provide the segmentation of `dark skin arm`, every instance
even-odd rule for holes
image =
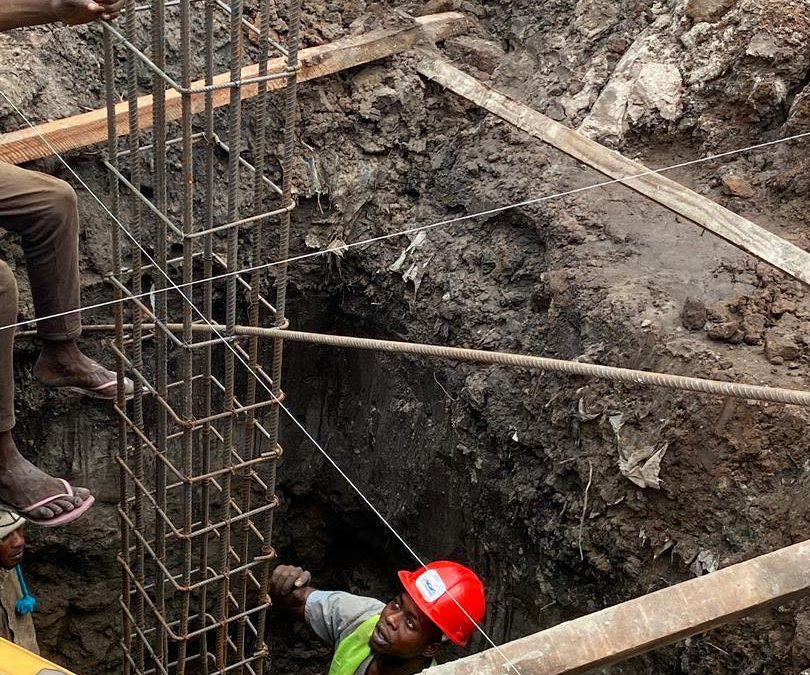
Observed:
[[[274,605],[279,606],[297,620],[304,621],[304,613],[307,599],[316,589],[308,584],[311,580],[311,574],[300,567],[285,565],[280,565],[273,571],[270,581],[270,594]]]
[[[0,32],[16,28],[59,22],[69,25],[76,25],[91,22],[99,19],[112,20],[117,17],[125,0],[0,0]]]

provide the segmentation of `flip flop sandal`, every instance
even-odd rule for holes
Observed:
[[[65,386],[68,390],[90,398],[114,401],[117,395],[117,377],[114,377],[112,380],[93,387]],[[134,382],[129,377],[124,377],[125,389],[125,400],[131,400],[134,396]],[[149,392],[145,388],[144,393]]]
[[[64,389],[93,399],[115,401],[117,394],[117,377],[114,373],[112,379],[99,385],[92,387],[84,387],[73,385],[57,383],[47,383],[38,378],[35,378],[44,386],[51,389]],[[134,396],[134,381],[128,377],[125,377],[125,400],[131,400]],[[144,394],[149,393],[148,389],[144,388]]]
[[[74,497],[75,493],[72,486],[66,480],[59,478],[65,488],[65,492],[52,495],[29,506],[24,508],[18,508],[2,502],[2,506],[22,516],[29,522],[36,525],[44,527],[55,527],[69,523],[75,520],[84,514],[93,504],[95,500],[94,495],[88,495],[79,507],[75,507],[70,511],[65,511],[58,515],[51,518],[39,519],[33,517],[29,515],[41,507],[46,506],[60,499]]]

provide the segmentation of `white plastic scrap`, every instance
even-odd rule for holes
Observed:
[[[389,271],[396,272],[400,272],[409,253],[415,249],[423,245],[427,237],[426,233],[423,231],[419,231],[416,235],[407,248],[403,251],[395,262],[389,267]]]
[[[661,482],[659,476],[662,461],[668,446],[668,442],[663,442],[657,446],[640,448],[631,452],[627,457],[620,447],[620,455],[618,463],[621,473],[635,484],[642,488],[650,487],[659,490]]]

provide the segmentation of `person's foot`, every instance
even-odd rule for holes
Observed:
[[[66,387],[97,398],[112,399],[116,397],[117,378],[116,374],[82,353],[74,341],[59,341],[43,340],[42,352],[32,371],[36,379],[46,386],[53,387]],[[131,380],[125,378],[126,395],[130,397],[134,388]]]
[[[52,477],[39,469],[20,454],[9,432],[3,432],[0,436],[0,500],[16,510],[23,511],[32,505],[46,500],[55,495],[65,494],[65,484],[60,480]],[[74,488],[74,495],[55,498],[49,501],[44,505],[23,514],[35,521],[47,521],[79,508],[90,495],[90,491],[85,488]]]

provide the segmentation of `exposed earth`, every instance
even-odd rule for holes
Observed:
[[[480,572],[489,589],[488,634],[499,643],[805,539],[810,531],[810,461],[805,440],[810,414],[799,407],[739,402],[734,406],[713,397],[510,369],[287,344],[285,386],[289,407],[422,557],[463,559]],[[466,346],[799,389],[808,388],[810,299],[803,285],[623,187],[612,185],[435,229],[296,263],[291,267],[290,324],[298,329]],[[305,45],[320,44],[388,21],[394,7],[407,15],[457,9],[470,16],[470,30],[438,47],[459,66],[503,92],[657,169],[810,130],[810,4],[803,0],[620,0],[533,0],[367,4],[364,0],[309,0],[304,3]],[[302,253],[598,183],[603,177],[419,76],[411,53],[302,85],[300,95],[301,164],[291,252]],[[46,391],[31,378],[36,346],[22,337],[17,343],[18,445],[37,464],[93,488],[100,502],[80,525],[53,532],[33,529],[26,570],[43,609],[35,616],[43,650],[78,673],[119,673],[116,486],[114,413],[104,405]],[[319,585],[385,597],[394,590],[395,569],[415,562],[306,439],[289,424],[284,428],[276,543],[283,560],[308,566]],[[37,123],[104,105],[99,30],[49,27],[0,34],[0,88]],[[810,667],[810,602],[789,604],[605,670],[610,673],[701,675],[799,673]],[[807,138],[676,169],[666,174],[805,249],[810,248]],[[80,189],[84,303],[100,302],[112,294],[102,277],[110,268],[109,221],[85,189]],[[281,620],[272,623],[275,672],[323,673],[329,652]],[[103,200],[107,188],[100,145],[68,154],[67,161]],[[0,255],[19,270],[23,319],[34,316],[19,242],[0,230]],[[83,341],[90,353],[111,362],[101,336],[89,332]],[[25,123],[0,103],[0,132],[20,128]],[[78,185],[57,159],[32,164]],[[659,461],[640,477],[631,465],[658,452]],[[87,324],[110,321],[102,309],[85,316]]]

